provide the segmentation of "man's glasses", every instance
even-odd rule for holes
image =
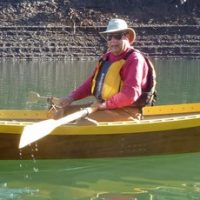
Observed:
[[[107,34],[106,38],[107,40],[108,41],[109,41],[113,38],[117,40],[121,40],[122,38],[125,34],[124,32],[121,32],[117,33]]]

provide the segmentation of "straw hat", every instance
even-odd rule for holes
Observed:
[[[101,33],[103,37],[106,34],[112,33],[119,32],[127,31],[129,34],[129,41],[131,45],[135,40],[136,38],[136,34],[135,32],[132,28],[128,28],[128,26],[126,22],[124,20],[120,19],[111,19],[108,24],[106,31],[100,32],[100,35]]]

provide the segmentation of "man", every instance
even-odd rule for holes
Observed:
[[[127,26],[127,24],[124,20],[120,19],[113,19],[109,21],[106,31],[99,33],[107,40],[108,50],[102,57],[99,61],[93,74],[80,86],[68,95],[68,96],[60,98],[60,106],[65,107],[69,105],[74,101],[84,98],[88,96],[93,95],[98,99],[98,103],[93,104],[100,110],[120,108],[130,106],[135,104],[141,95],[143,90],[147,87],[147,82],[148,66],[143,55],[139,52],[134,50],[134,48],[130,45],[133,45],[136,37],[135,31]]]

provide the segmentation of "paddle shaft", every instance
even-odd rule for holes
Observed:
[[[86,107],[88,108],[85,108],[79,111],[66,116],[60,119],[56,120],[55,120],[57,125],[60,126],[66,124],[75,120],[81,119],[81,118],[85,117],[95,111],[96,111],[96,108],[90,107]]]

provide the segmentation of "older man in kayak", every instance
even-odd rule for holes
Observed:
[[[121,19],[111,19],[108,24],[107,29],[103,32],[99,33],[107,40],[108,50],[99,60],[95,69],[91,76],[85,81],[77,88],[65,97],[60,98],[60,106],[65,107],[69,106],[73,101],[76,101],[92,95],[96,97],[98,101],[94,104],[99,110],[110,109],[115,109],[130,106],[136,104],[143,91],[147,86],[147,75],[149,69],[144,57],[139,51],[134,50],[133,45],[136,37],[136,33],[133,29],[128,27],[127,23]]]

